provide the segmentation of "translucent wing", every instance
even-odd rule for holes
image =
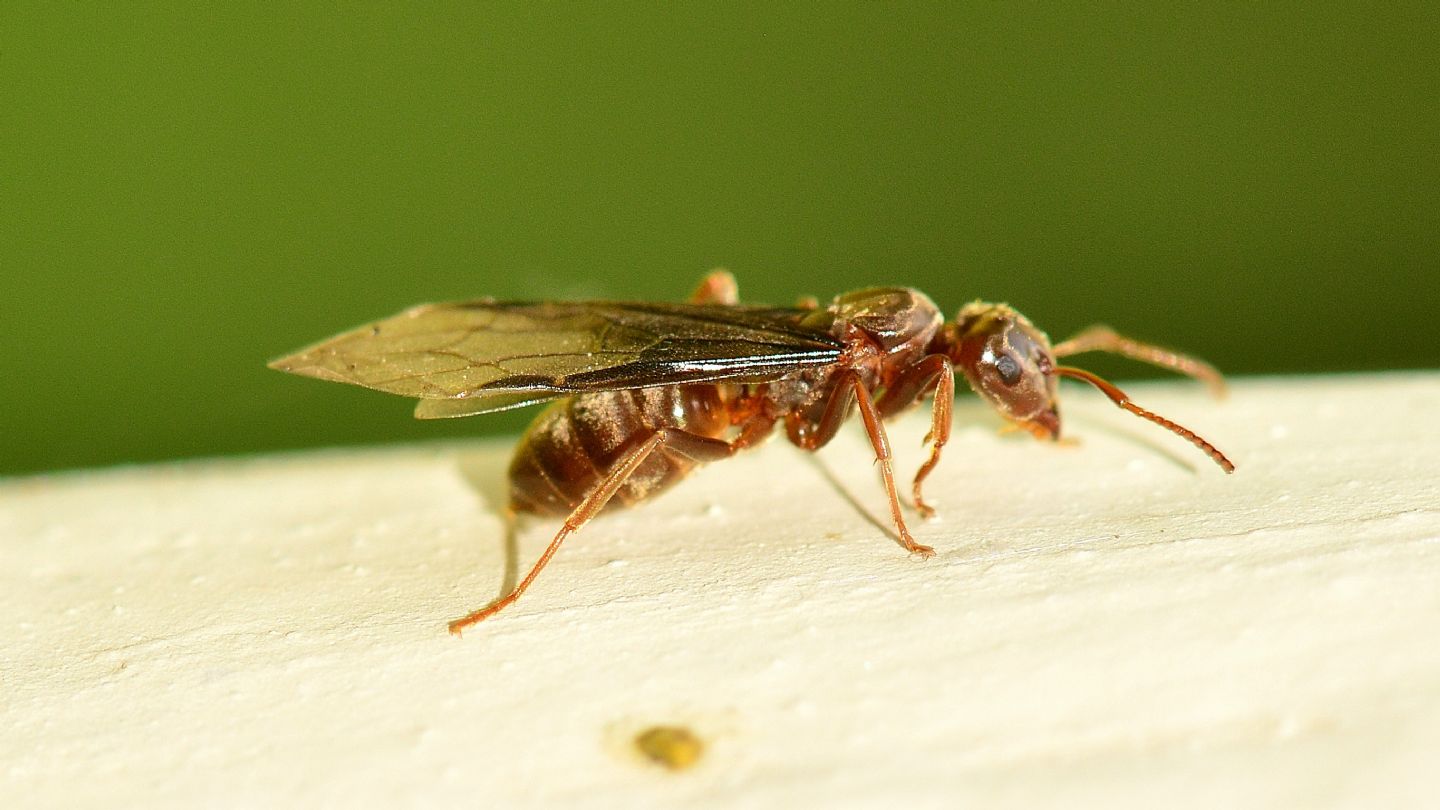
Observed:
[[[469,416],[515,409],[549,401],[564,395],[560,393],[540,391],[481,393],[461,398],[437,399],[419,399],[414,410],[414,416],[418,419],[442,419]]]
[[[844,347],[826,332],[801,326],[804,310],[687,304],[592,302],[505,303],[479,301],[422,306],[353,330],[272,362],[273,368],[297,374],[358,385],[423,400],[474,400],[469,402],[421,403],[416,415],[424,419],[460,416],[521,406],[572,393],[708,381],[764,382],[802,369],[834,363]]]

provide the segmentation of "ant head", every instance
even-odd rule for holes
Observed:
[[[991,404],[1002,416],[1041,439],[1059,439],[1060,421],[1056,397],[1057,385],[1056,366],[1048,337],[1022,315],[1004,304],[974,302],[962,308],[953,324],[947,326],[947,349],[952,361],[963,373],[973,390]]]
[[[1041,439],[1060,439],[1060,421],[1056,393],[1060,376],[1083,381],[1101,391],[1117,406],[1162,427],[1191,442],[1228,473],[1234,471],[1234,464],[1212,444],[1183,426],[1134,404],[1123,391],[1089,371],[1055,364],[1056,352],[1046,335],[1008,305],[974,302],[963,307],[954,322],[945,324],[930,350],[944,352],[965,376],[973,390],[989,402],[1002,416]],[[1061,345],[1060,355],[1078,353],[1072,341]],[[1188,360],[1191,366],[1209,367]]]

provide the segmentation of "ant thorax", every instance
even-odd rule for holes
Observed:
[[[867,369],[886,381],[894,371],[912,364],[925,356],[944,322],[942,313],[928,296],[911,288],[871,288],[839,295],[829,306],[812,314],[802,322],[805,326],[827,328],[830,333],[859,352],[873,355],[874,363],[884,368]]]
[[[924,357],[943,324],[943,315],[930,298],[919,291],[907,288],[871,288],[839,295],[830,304],[807,315],[801,322],[801,327],[828,332],[847,347],[841,363],[831,367],[803,370],[769,385],[769,395],[773,408],[806,422],[818,422],[831,395],[835,377],[841,370],[854,370],[868,390],[882,389],[901,372]]]

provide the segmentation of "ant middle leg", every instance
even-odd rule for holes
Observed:
[[[688,299],[689,303],[734,305],[738,304],[738,283],[731,272],[722,268],[717,268],[706,275]],[[795,307],[804,310],[814,310],[820,307],[818,298],[812,295],[798,296]]]
[[[713,304],[734,305],[738,303],[738,284],[733,274],[722,268],[709,271],[688,299],[691,303],[702,304]]]
[[[931,354],[903,371],[877,403],[877,409],[883,417],[891,416],[912,403],[933,385],[935,389],[930,430],[922,443],[932,443],[930,457],[917,471],[913,480],[912,490],[915,507],[924,518],[932,518],[936,511],[923,499],[922,483],[939,463],[943,449],[950,437],[955,386],[953,366],[948,356],[941,354]]]
[[[835,376],[834,388],[818,423],[808,424],[801,418],[793,414],[787,418],[787,432],[791,441],[804,449],[815,450],[827,443],[838,431],[838,427],[848,416],[852,405],[858,405],[867,435],[871,442],[887,493],[892,517],[901,545],[908,551],[926,558],[934,555],[934,548],[919,543],[914,539],[904,521],[894,477],[891,448],[881,420],[881,415],[870,393],[856,371],[848,369]]]

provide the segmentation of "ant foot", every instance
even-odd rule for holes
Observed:
[[[935,555],[935,550],[930,546],[920,544],[914,541],[913,538],[902,538],[906,549],[913,555],[918,555],[922,560],[930,558]]]

